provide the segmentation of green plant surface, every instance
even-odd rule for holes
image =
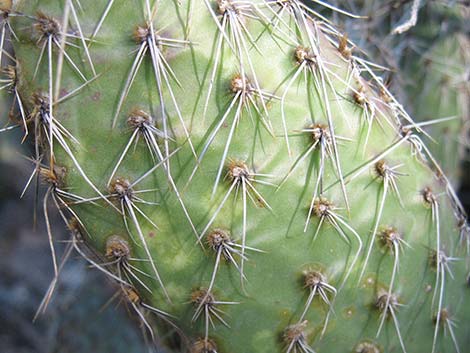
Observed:
[[[429,135],[425,138],[432,153],[439,162],[455,188],[464,183],[465,172],[462,168],[463,163],[467,158],[469,124],[470,116],[468,110],[470,97],[467,76],[469,59],[468,54],[469,50],[468,31],[469,17],[468,4],[449,2],[428,1],[420,3],[416,23],[400,34],[394,30],[411,18],[413,2],[390,3],[372,0],[359,2],[352,1],[345,5],[347,9],[367,17],[367,21],[359,21],[346,17],[339,18],[341,25],[369,56],[374,58],[376,62],[387,68],[385,79],[387,85],[417,122],[421,123],[424,129]]]
[[[438,41],[426,52],[418,63],[423,68],[419,71],[414,70],[418,75],[416,79],[417,85],[416,90],[410,92],[416,92],[412,99],[416,102],[415,115],[422,121],[430,121],[431,117],[452,119],[435,125],[427,129],[431,136],[439,136],[439,141],[430,144],[430,148],[438,160],[442,161],[442,167],[451,178],[454,185],[458,185],[462,176],[461,163],[465,156],[465,150],[468,146],[468,137],[470,117],[468,109],[470,94],[470,87],[466,76],[470,59],[469,54],[470,42],[464,34],[460,33],[452,37],[444,38]],[[446,60],[443,60],[442,53],[451,53]]]
[[[69,223],[75,248],[119,284],[124,297],[157,342],[157,336],[176,351],[190,345],[192,352],[393,352],[455,351],[468,344],[468,320],[470,315],[465,246],[461,247],[464,214],[447,180],[422,146],[419,130],[378,79],[368,76],[365,67],[328,23],[312,18],[297,2],[221,1],[224,12],[211,1],[108,2],[110,12],[103,18],[107,4],[90,0],[72,1],[19,1],[8,19],[19,41],[14,41],[18,86],[26,108],[46,183],[50,183],[48,197],[68,216],[79,220]],[[149,125],[128,126],[127,119],[147,119],[151,115],[159,132],[148,134]],[[144,35],[137,43],[133,37],[152,23],[159,37]],[[131,72],[140,49],[147,50],[133,79]],[[102,18],[103,24],[92,40],[88,40]],[[148,44],[157,37],[160,45]]]

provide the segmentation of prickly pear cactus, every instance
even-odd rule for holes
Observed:
[[[470,99],[470,84],[466,78],[470,61],[470,41],[467,36],[458,33],[453,36],[439,40],[424,54],[421,60],[416,63],[424,69],[413,71],[420,76],[426,75],[427,80],[418,80],[419,84],[413,92],[416,105],[416,115],[419,120],[428,121],[434,116],[441,118],[442,123],[431,126],[428,130],[431,136],[439,136],[441,143],[431,143],[430,148],[441,162],[442,166],[454,185],[459,185],[459,181],[462,177],[461,172],[461,161],[465,158],[466,149],[469,145],[470,121],[470,113],[468,108]],[[452,53],[447,65],[441,61],[441,55],[444,52]],[[440,87],[436,91],[430,87]]]
[[[349,3],[347,9],[352,9],[369,20],[360,22],[344,16],[339,19],[341,24],[361,47],[380,64],[388,68],[386,81],[389,88],[428,135],[429,147],[455,188],[464,183],[465,175],[462,169],[469,143],[470,115],[468,109],[470,98],[470,85],[467,78],[469,63],[470,43],[468,36],[470,18],[467,4],[452,4],[444,2],[421,2],[417,1],[397,3],[392,6],[385,2],[372,0],[358,3]]]
[[[16,120],[35,146],[34,169],[48,187],[44,201],[46,221],[48,204],[56,206],[71,230],[73,247],[118,286],[123,299],[139,318],[148,337],[176,351],[206,352],[453,352],[468,344],[468,231],[466,215],[445,175],[421,139],[421,130],[388,91],[374,69],[330,22],[298,0],[138,1],[40,0],[2,3],[4,35],[13,41],[16,61],[5,69],[7,87],[16,97]],[[49,229],[53,265],[58,277],[62,262],[56,258],[53,230]],[[339,8],[330,9],[347,17]]]

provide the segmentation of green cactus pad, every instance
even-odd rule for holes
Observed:
[[[420,132],[373,71],[334,27],[298,1],[108,1],[19,1],[5,21],[9,21],[19,41],[13,41],[19,78],[17,85],[27,111],[45,178],[50,185],[48,195],[69,219],[74,247],[113,281],[154,342],[161,340],[171,348],[201,352],[450,352],[468,345],[469,316],[466,249],[460,246],[466,217],[448,182],[422,142]]]

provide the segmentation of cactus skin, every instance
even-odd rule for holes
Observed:
[[[387,81],[389,88],[412,115],[415,121],[428,123],[424,129],[439,143],[430,142],[429,147],[433,154],[440,162],[442,168],[456,188],[465,182],[465,172],[462,165],[467,156],[470,115],[468,111],[470,96],[470,86],[466,77],[468,69],[470,44],[467,36],[469,20],[468,4],[452,4],[436,2],[421,2],[416,25],[401,34],[394,33],[397,27],[410,17],[411,3],[401,3],[394,6],[378,1],[365,1],[360,4],[349,5],[358,13],[369,17],[370,21],[359,22],[349,18],[342,18],[341,27],[346,29],[369,55],[377,58],[377,63],[390,68]],[[446,121],[439,120],[446,117],[455,117]]]
[[[233,109],[215,137],[190,183],[186,184],[197,164],[166,84],[163,91],[170,132],[168,142],[172,176],[202,242],[200,246],[165,171],[162,166],[136,186],[135,190],[157,189],[138,196],[159,205],[137,204],[157,226],[157,230],[134,209],[142,238],[128,210],[123,211],[127,216],[128,231],[121,215],[104,200],[69,205],[82,224],[71,223],[75,245],[81,251],[85,245],[93,248],[99,263],[110,262],[109,256],[122,257],[130,247],[130,257],[145,261],[127,260],[143,272],[154,275],[142,239],[146,242],[162,281],[135,273],[140,278],[126,277],[119,266],[99,266],[124,282],[132,282],[136,289],[119,284],[130,305],[162,337],[175,330],[167,321],[174,323],[194,352],[312,352],[351,352],[385,351],[394,352],[453,351],[468,344],[468,322],[470,315],[465,248],[459,248],[458,222],[464,215],[449,192],[447,181],[418,154],[412,154],[417,132],[400,130],[394,115],[400,110],[363,78],[354,77],[352,59],[327,41],[325,34],[319,34],[320,57],[312,58],[313,68],[288,85],[297,66],[293,54],[298,45],[309,46],[308,40],[298,44],[286,37],[286,32],[246,17],[246,27],[259,47],[247,49],[257,77],[243,58],[248,79],[257,87],[248,92],[249,98],[261,92],[285,97],[283,104],[275,98],[267,99],[265,108],[253,97],[259,111],[245,101],[224,165],[233,167],[210,196],[235,113]],[[98,196],[84,177],[84,173],[104,196],[109,194],[108,179],[132,134],[125,119],[139,108],[157,117],[157,127],[162,130],[162,118],[151,60],[145,57],[112,128],[112,123],[138,45],[131,39],[135,26],[145,24],[145,5],[115,2],[89,49],[98,77],[68,99],[53,106],[53,116],[80,142],[80,146],[67,139],[76,161],[54,139],[53,162],[49,159],[48,143],[37,134],[34,142],[43,148],[45,168],[66,167],[63,177],[48,173],[48,181],[53,183],[52,194],[64,189],[86,199]],[[242,70],[225,42],[205,115],[204,106],[216,54],[214,48],[219,30],[204,1],[160,1],[154,23],[163,37],[187,39],[193,44],[164,51],[165,59],[182,84],[171,87],[199,159],[211,133],[222,118],[237,91],[233,80]],[[14,42],[19,80],[17,84],[33,122],[45,113],[39,106],[38,94],[46,94],[50,88],[47,50],[34,76],[44,39],[39,38],[34,18],[55,17],[61,24],[65,6],[54,0],[18,1],[14,10],[29,15],[9,18],[20,42]],[[212,290],[213,296],[200,296],[210,284],[216,259],[214,240],[206,245],[206,235],[219,228],[227,232],[241,245],[245,221],[246,227],[243,272],[247,279],[241,281],[234,263],[241,267],[242,259],[235,253],[234,262],[220,260]],[[112,193],[137,179],[156,164],[142,138],[126,155],[114,178]],[[333,203],[317,204],[305,233],[304,226],[321,162],[319,148],[295,165],[296,160],[313,144],[309,133],[297,132],[313,124],[333,153],[325,153],[322,196]],[[104,3],[80,0],[81,10],[74,1],[69,2],[69,27],[76,29],[75,11],[85,37],[92,33],[104,10]],[[248,179],[259,194],[243,192],[242,184],[232,193],[205,234],[201,234],[237,177],[244,178],[254,172],[260,174]],[[69,93],[85,82],[65,59],[58,93]],[[81,49],[66,45],[66,51],[88,79],[94,77],[80,39],[69,39]],[[204,314],[194,316],[200,302],[224,311],[209,329],[205,342]],[[304,308],[314,287],[323,289],[332,308],[316,294],[304,316]],[[362,280],[358,280],[373,233],[374,246]],[[58,46],[53,47],[53,91],[56,89]],[[371,104],[380,111],[368,125],[364,112]],[[326,75],[332,82],[314,87],[313,75]],[[285,112],[291,157],[284,138],[281,109]],[[446,254],[437,270],[433,255],[437,247]],[[315,271],[324,276],[305,287],[305,277]],[[152,307],[173,315],[164,321],[161,315],[149,316]],[[380,309],[389,308],[380,336]],[[287,11],[278,26],[294,25]],[[456,322],[451,335],[444,335],[443,326]],[[263,125],[263,114],[268,114],[273,134]],[[319,58],[327,63],[328,73],[317,68]],[[368,164],[389,146],[395,148]],[[440,307],[439,325],[437,331],[434,317]],[[313,242],[319,219],[324,220]],[[119,201],[111,198],[111,203],[119,210]],[[386,165],[397,168],[387,174]],[[274,187],[262,181],[280,184]],[[463,261],[450,261],[461,256]]]
[[[466,77],[470,60],[470,40],[464,34],[456,34],[455,36],[444,38],[436,42],[424,55],[420,63],[424,67],[419,75],[426,75],[426,80],[416,80],[420,83],[414,91],[416,102],[416,118],[423,121],[429,120],[431,116],[440,117],[455,117],[455,119],[434,126],[428,130],[431,136],[441,136],[441,144],[431,144],[430,148],[438,159],[442,161],[442,166],[454,185],[459,185],[459,180],[463,179],[462,172],[462,162],[469,144],[468,140],[470,121],[470,115],[468,107],[470,99],[470,85]],[[447,67],[442,61],[442,53],[452,53]],[[440,90],[431,90],[432,86],[440,87]]]

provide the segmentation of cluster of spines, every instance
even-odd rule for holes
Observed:
[[[239,74],[232,77],[230,88],[233,97],[222,118],[207,140],[201,153],[197,155],[170,85],[170,79],[177,80],[160,49],[164,45],[185,46],[189,41],[160,37],[153,27],[153,17],[156,13],[148,0],[145,3],[147,12],[146,25],[137,27],[133,34],[139,50],[126,81],[112,123],[113,127],[145,54],[150,53],[163,116],[163,131],[158,130],[153,124],[151,116],[143,110],[135,110],[129,116],[128,123],[134,130],[108,181],[109,194],[101,193],[89,179],[74,156],[70,143],[78,142],[53,115],[53,108],[65,97],[58,97],[61,72],[53,73],[53,45],[59,53],[57,64],[59,69],[63,60],[67,61],[86,84],[90,82],[80,71],[65,49],[69,35],[57,20],[39,12],[33,19],[41,54],[37,62],[37,71],[41,64],[43,53],[48,59],[48,95],[34,94],[32,114],[26,114],[16,89],[17,79],[12,68],[8,68],[6,86],[14,91],[26,133],[29,118],[35,123],[37,160],[42,160],[45,150],[49,150],[49,169],[34,168],[45,176],[50,187],[46,193],[45,206],[51,194],[57,207],[66,207],[71,216],[78,218],[63,197],[74,203],[94,202],[103,199],[122,214],[128,235],[132,239],[131,227],[136,230],[153,272],[168,300],[170,300],[141,230],[139,218],[143,218],[153,226],[157,227],[136,204],[140,203],[153,204],[140,198],[134,187],[159,167],[163,169],[200,244],[230,195],[241,193],[242,205],[242,245],[237,244],[226,234],[216,241],[215,235],[220,229],[213,230],[207,237],[207,242],[217,255],[209,287],[192,294],[191,302],[198,304],[193,318],[197,319],[203,311],[206,321],[203,351],[215,350],[208,334],[208,323],[217,311],[216,305],[234,302],[219,302],[215,300],[212,289],[219,264],[222,257],[235,266],[240,274],[242,284],[245,277],[243,267],[246,258],[245,250],[257,250],[246,245],[247,197],[257,204],[269,208],[268,204],[254,186],[264,174],[255,174],[242,160],[228,160],[231,137],[245,109],[254,111],[268,131],[272,129],[267,106],[268,100],[280,99],[285,139],[290,154],[288,131],[284,109],[287,93],[300,74],[311,75],[314,86],[324,102],[327,124],[315,124],[301,131],[312,133],[313,143],[299,161],[305,158],[318,147],[320,155],[320,164],[305,227],[305,231],[313,214],[320,219],[314,237],[327,220],[349,244],[349,239],[342,227],[346,227],[358,244],[357,250],[340,287],[347,280],[363,249],[362,239],[348,222],[335,211],[335,206],[323,195],[330,187],[324,188],[323,173],[325,160],[329,158],[341,188],[346,208],[350,208],[345,185],[372,166],[383,183],[382,198],[369,246],[368,257],[377,234],[395,257],[392,277],[388,291],[377,296],[377,306],[382,313],[381,327],[388,312],[392,315],[399,336],[398,324],[394,314],[399,304],[392,290],[397,269],[400,246],[404,242],[393,227],[378,232],[388,188],[400,199],[396,178],[403,174],[395,170],[401,165],[389,166],[384,159],[397,147],[407,140],[419,159],[429,161],[438,178],[443,181],[461,223],[465,213],[449,183],[434,159],[414,130],[420,131],[363,59],[353,55],[346,38],[328,24],[317,22],[311,17],[316,14],[296,0],[264,2],[261,7],[249,1],[217,0],[216,11],[208,0],[206,5],[217,26],[216,52],[204,111],[206,111],[224,42],[231,49],[238,62]],[[221,126],[232,113],[233,119],[229,136],[222,155],[213,188],[213,195],[217,192],[223,169],[227,169],[228,190],[208,223],[199,234],[195,228],[170,172],[170,159],[173,154],[169,150],[170,133],[166,126],[163,93],[165,86],[170,91],[171,101],[184,128],[185,135],[197,162],[193,175]],[[373,123],[382,117],[398,130],[396,142],[356,170],[343,174],[338,149],[340,137],[336,135],[327,90],[332,89],[337,100],[341,99],[333,84],[332,80],[339,80],[349,89],[352,100],[363,110],[366,126],[364,152]],[[294,58],[298,67],[290,78],[281,97],[264,92],[260,87],[248,49],[250,45],[256,46],[244,22],[250,20],[265,22],[281,35],[288,33],[291,40],[293,31],[283,17],[286,11],[294,19],[296,30],[303,35],[294,39]],[[57,143],[64,150],[85,181],[98,193],[100,197],[84,198],[59,189],[53,146]],[[130,146],[138,134],[144,138],[156,165],[134,182],[114,177]],[[129,261],[129,251],[125,251],[115,259],[113,271],[105,270],[106,265],[95,263],[97,267],[118,278],[124,293],[136,309],[149,308],[142,301],[134,288],[133,281],[145,288]],[[309,304],[317,292],[332,309],[324,290],[337,295],[336,289],[320,278],[317,282],[306,285],[311,292],[304,311],[298,323],[286,329],[285,338],[289,345],[288,350],[311,352],[303,332],[306,325],[304,318]],[[444,281],[450,257],[441,256],[439,211],[437,199],[427,187],[422,193],[424,202],[430,206],[436,231],[436,283],[442,288],[438,301],[434,349],[438,325],[441,321]],[[343,58],[350,63],[348,77],[360,83],[356,86],[337,76],[322,58],[321,48],[324,37],[335,44]],[[95,78],[97,76],[72,1],[67,1],[66,14],[71,13],[79,34],[75,39],[81,43]],[[380,96],[372,92],[372,85],[365,84],[360,76],[365,70],[380,90]],[[105,11],[91,38],[95,37],[113,3],[109,1]],[[55,272],[58,276],[58,267],[54,252],[52,235],[49,230]],[[156,137],[164,140],[164,151],[160,150]],[[387,119],[390,110],[397,121]],[[269,9],[268,16],[260,9],[265,6]],[[295,163],[284,180],[295,170]],[[108,257],[114,252],[106,248]],[[3,31],[10,27],[4,23]],[[461,229],[467,228],[464,220]],[[132,227],[127,223],[130,218]]]

